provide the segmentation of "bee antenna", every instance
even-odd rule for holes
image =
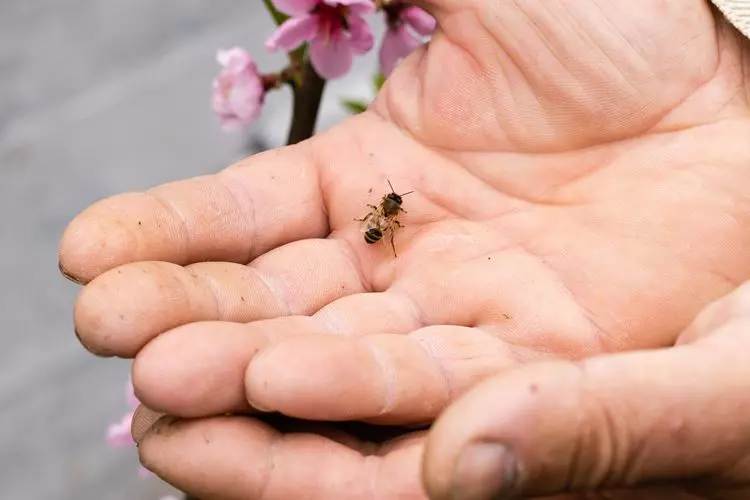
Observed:
[[[390,180],[387,179],[388,184],[392,191],[393,192],[395,193],[395,191],[390,181]]]
[[[403,193],[398,196],[403,196],[416,192],[414,191],[408,191],[410,192]]]

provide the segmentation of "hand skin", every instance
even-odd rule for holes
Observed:
[[[423,476],[432,499],[459,498],[469,500],[530,497],[564,492],[609,489],[608,495],[594,498],[631,499],[750,499],[750,363],[746,360],[750,342],[750,281],[734,292],[706,308],[678,338],[676,347],[597,356],[578,362],[559,361],[528,364],[490,378],[463,395],[436,420],[426,441]],[[579,498],[565,494],[554,499]]]
[[[750,277],[750,191],[749,44],[702,0],[607,2],[437,0],[423,3],[441,25],[431,44],[408,58],[389,79],[371,110],[301,144],[257,155],[214,175],[167,184],[143,193],[122,194],[96,203],[73,220],[61,240],[60,265],[64,274],[85,285],[75,307],[75,329],[84,346],[98,355],[132,357],[135,392],[147,407],[191,420],[159,424],[140,441],[140,459],[166,481],[203,498],[337,498],[426,498],[420,475],[424,433],[415,432],[383,445],[361,442],[330,429],[286,434],[248,416],[215,416],[233,412],[272,410],[292,417],[324,421],[358,420],[379,424],[428,425],[457,398],[484,379],[526,363],[581,359],[623,351],[670,346],[702,308]],[[389,178],[398,192],[417,191],[405,197],[395,259],[388,243],[366,246],[356,221],[387,189]]]

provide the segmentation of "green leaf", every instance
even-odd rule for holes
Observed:
[[[274,20],[277,25],[281,25],[284,21],[288,19],[288,16],[287,16],[276,9],[273,5],[271,0],[264,0],[264,4]]]
[[[373,84],[377,92],[378,91],[379,91],[385,82],[386,78],[384,74],[381,72],[377,72],[373,77]]]
[[[367,110],[368,104],[361,101],[352,100],[348,99],[342,99],[341,104],[352,114],[358,114]]]

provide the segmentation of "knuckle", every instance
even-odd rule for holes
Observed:
[[[631,484],[638,475],[641,468],[638,450],[644,449],[642,440],[629,429],[628,416],[632,411],[626,404],[604,396],[592,390],[587,390],[587,381],[592,379],[589,373],[589,363],[583,361],[574,364],[579,370],[582,378],[581,405],[581,414],[573,443],[572,459],[569,463],[567,486],[572,489],[594,489],[616,485]]]

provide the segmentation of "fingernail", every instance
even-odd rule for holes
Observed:
[[[467,500],[497,500],[514,498],[515,487],[518,481],[518,467],[514,455],[505,447],[497,443],[476,442],[466,445],[458,457],[452,481],[452,498]]]
[[[136,445],[140,445],[140,443],[144,437],[152,432],[157,432],[167,427],[177,420],[175,417],[159,412],[150,409],[143,405],[139,405],[134,412],[131,423],[131,434]]]
[[[72,275],[67,271],[65,269],[62,264],[62,262],[58,260],[58,268],[60,273],[67,279],[77,284],[81,285],[85,285],[84,281]]]
[[[250,399],[249,397],[246,397],[247,400],[252,409],[258,412],[263,413],[271,413],[275,410],[273,408],[267,407],[261,404],[257,403],[254,399]]]
[[[165,433],[169,431],[175,423],[179,422],[181,420],[179,418],[171,415],[164,414],[151,426],[148,432],[153,432],[159,434]]]

